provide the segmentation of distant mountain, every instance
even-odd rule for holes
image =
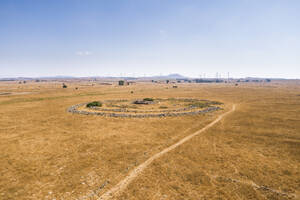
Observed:
[[[103,78],[120,79],[130,80],[141,79],[147,80],[152,79],[184,79],[189,78],[176,73],[174,73],[172,74],[159,76],[141,77],[128,77],[122,76],[124,77],[112,76],[92,76],[82,77],[66,76],[62,75],[54,76],[50,76],[32,77],[18,77],[4,78],[0,78],[0,81],[8,81],[27,80],[31,80],[46,79],[47,80],[51,79],[55,80],[60,79],[99,79]]]
[[[0,81],[28,81],[33,80],[33,78],[27,77],[10,77],[12,78],[9,77],[7,78],[0,78]]]
[[[250,80],[263,80],[267,79],[274,80],[285,80],[285,78],[271,78],[257,77],[247,77],[243,79]]]
[[[186,78],[186,77],[179,74],[173,73],[175,74],[170,74],[165,77],[167,77],[171,79],[182,79]]]
[[[58,75],[56,76],[46,76],[38,77],[35,79],[73,79],[77,77],[70,76]]]
[[[145,77],[147,79],[183,79],[188,78],[179,74],[173,73],[175,74],[171,74],[163,76],[159,76]]]

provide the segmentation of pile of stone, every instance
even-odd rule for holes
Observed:
[[[141,100],[137,100],[132,103],[134,104],[144,104],[145,105],[154,104],[154,101]]]

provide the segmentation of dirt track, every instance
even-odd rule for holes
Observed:
[[[178,146],[186,142],[195,136],[203,132],[211,127],[217,123],[224,117],[230,113],[235,111],[236,106],[234,105],[233,105],[231,110],[221,115],[215,120],[203,128],[192,134],[184,138],[178,142],[165,149],[158,153],[154,155],[134,169],[131,173],[116,185],[109,190],[97,199],[100,200],[106,200],[111,198],[125,189],[129,183],[133,180],[148,166],[156,159],[160,157],[166,153],[174,149]]]

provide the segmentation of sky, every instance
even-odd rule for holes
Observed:
[[[229,71],[230,77],[250,77],[300,78],[300,0],[294,0],[42,0],[0,0],[0,77],[33,77],[62,75],[79,76],[147,76],[176,73],[192,77],[216,77],[216,73],[222,77],[227,77]]]

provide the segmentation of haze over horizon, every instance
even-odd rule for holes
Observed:
[[[215,77],[217,72],[226,78],[229,71],[231,77],[300,78],[300,1],[294,0],[254,0],[202,1],[190,0],[184,1],[174,0],[158,1],[160,0],[144,1],[133,0],[127,1],[64,0],[40,1],[22,0],[18,1],[2,0],[0,4],[0,78],[7,77],[35,77],[64,75],[81,77],[86,76],[148,76],[177,73],[185,76],[194,77],[204,76]]]

